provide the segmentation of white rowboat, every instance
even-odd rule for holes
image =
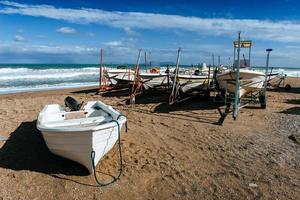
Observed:
[[[94,164],[96,165],[100,160],[114,145],[119,138],[122,125],[127,121],[126,117],[122,115],[111,107],[99,101],[90,101],[84,106],[83,110],[69,112],[65,111],[63,107],[57,104],[46,105],[39,115],[37,123],[37,127],[41,132],[44,139],[50,151],[55,154],[77,162],[84,166],[92,173],[94,172],[94,168],[91,157],[92,152],[94,152]]]

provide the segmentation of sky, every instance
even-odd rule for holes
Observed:
[[[281,67],[300,67],[300,12],[300,1],[294,0],[259,1],[223,0],[200,1],[192,0],[163,0],[141,1],[117,0],[95,0],[91,1],[79,0],[68,1],[48,0],[41,1],[37,0],[0,1],[0,63],[66,63],[95,64],[100,62],[99,50],[103,48],[104,62],[123,63],[136,63],[138,50],[142,49],[141,63],[144,63],[144,52],[147,52],[147,59],[156,62],[175,62],[177,49],[181,47],[181,62],[187,64],[212,63],[212,54],[215,54],[215,64],[219,55],[222,64],[229,65],[233,60],[233,47],[232,42],[237,39],[237,32],[242,31],[242,40],[253,40],[251,59],[251,64],[257,66],[264,66],[266,61],[266,48],[272,48],[269,65]],[[248,53],[245,48],[241,53],[247,57]]]

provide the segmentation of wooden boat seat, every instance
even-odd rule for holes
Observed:
[[[71,119],[67,119],[55,121],[52,121],[45,124],[46,126],[51,127],[84,127],[88,126],[99,125],[100,123],[107,122],[112,120],[112,117],[108,116],[104,117],[105,116],[98,116],[96,117],[88,117]]]

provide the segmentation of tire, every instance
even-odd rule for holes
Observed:
[[[288,83],[285,87],[285,91],[290,91],[291,89],[291,85],[289,84]]]
[[[264,95],[260,95],[259,97],[259,101],[261,105],[261,109],[265,109],[266,107],[266,99]]]

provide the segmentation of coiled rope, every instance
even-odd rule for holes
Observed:
[[[94,149],[91,153],[91,158],[93,170],[94,176],[97,183],[99,187],[106,186],[107,186],[117,181],[121,176],[123,172],[123,160],[122,155],[121,138],[121,130],[120,125],[118,121],[121,116],[125,117],[125,118],[127,117],[123,115],[119,115],[116,120],[111,120],[111,122],[115,122],[117,124],[118,130],[118,141],[119,159],[119,164],[120,168],[119,169],[119,173],[117,177],[113,177],[113,180],[112,180],[108,182],[103,182],[99,180],[96,174],[95,156],[95,152]],[[128,129],[127,125],[127,121],[126,119],[125,126],[125,128],[126,134]]]

